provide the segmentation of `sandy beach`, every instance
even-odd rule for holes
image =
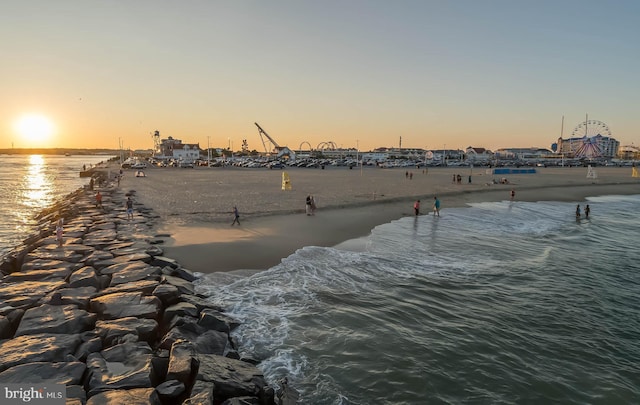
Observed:
[[[587,167],[536,168],[536,174],[494,175],[487,169],[462,167],[418,169],[408,169],[413,173],[412,180],[405,176],[406,169],[355,168],[329,167],[325,169],[296,168],[281,170],[234,168],[200,168],[190,169],[149,167],[145,171],[145,177],[135,177],[133,170],[126,170],[120,185],[124,190],[135,190],[136,202],[151,208],[161,217],[158,233],[167,234],[164,245],[165,255],[179,261],[183,267],[199,272],[268,269],[303,246],[334,246],[351,239],[367,236],[375,226],[413,214],[413,202],[420,198],[423,215],[431,212],[434,195],[441,200],[443,217],[449,207],[461,207],[474,202],[509,200],[511,190],[515,190],[515,201],[583,201],[585,197],[612,194],[640,194],[640,178],[634,178],[630,167],[595,167],[597,178],[587,178]],[[308,194],[314,195],[318,208],[314,216],[305,215],[305,199]],[[292,190],[282,190],[282,171],[289,173]],[[241,226],[232,226],[234,204],[239,208]],[[453,183],[452,178],[456,173],[462,176],[461,184]],[[504,176],[510,184],[492,184],[492,179],[499,181]],[[112,174],[117,173],[117,166],[111,166]]]

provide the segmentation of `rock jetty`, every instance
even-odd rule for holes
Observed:
[[[239,324],[194,291],[194,274],[163,254],[160,237],[153,233],[157,216],[150,210],[136,203],[133,219],[127,219],[125,204],[128,195],[135,197],[135,191],[124,192],[111,184],[102,184],[102,207],[96,205],[94,189],[81,189],[40,214],[38,231],[5,257],[0,266],[0,383],[59,383],[67,386],[67,404],[266,404],[295,403],[292,394],[285,389],[277,394],[266,382],[255,360],[241,358],[230,332]],[[54,229],[60,217],[64,218],[63,243],[60,247]]]

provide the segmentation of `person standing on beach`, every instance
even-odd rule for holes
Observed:
[[[433,207],[434,215],[439,217],[440,201],[437,197],[438,196],[434,196],[434,202]]]
[[[101,207],[99,208],[103,208],[102,203],[102,196],[99,190],[95,196],[96,202],[96,208]]]
[[[414,209],[415,216],[417,216],[419,215],[420,205],[420,200],[416,200],[413,207]]]
[[[315,199],[313,195],[311,195],[310,198],[310,202],[311,202],[310,206],[311,210],[311,215],[315,215],[316,205]]]
[[[63,230],[64,218],[60,217],[57,222],[56,228],[55,233],[56,231],[56,238],[58,245],[58,247],[62,247],[63,243]]]
[[[133,218],[133,202],[131,198],[132,197],[128,197],[126,203],[127,220],[132,220]]]
[[[308,195],[306,198],[306,204],[305,208],[306,212],[306,215],[309,216],[311,215],[311,202],[312,198],[311,195]]]
[[[588,204],[585,207],[584,211],[585,213],[585,218],[587,218],[588,220],[590,212],[590,208]]]
[[[513,188],[510,193],[510,197],[511,201],[514,201],[515,197],[515,191]]]
[[[233,208],[234,220],[231,225],[232,227],[236,222],[240,227],[239,216],[240,218],[239,213],[237,207],[238,206],[234,206]]]
[[[581,211],[579,203],[576,208],[576,219],[579,219],[581,216]]]

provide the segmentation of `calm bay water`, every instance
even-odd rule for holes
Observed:
[[[274,385],[285,376],[300,393],[302,404],[541,404],[617,404],[640,403],[640,223],[640,195],[591,197],[592,219],[574,220],[575,204],[552,202],[505,202],[477,204],[469,208],[447,209],[439,219],[432,216],[408,217],[375,228],[370,236],[332,248],[305,247],[268,270],[244,277],[233,273],[204,275],[197,283],[197,288],[244,323],[234,333],[246,355],[259,358],[266,377]],[[0,207],[3,217],[0,227],[0,257],[31,233],[35,213],[88,182],[77,174],[83,166],[109,159],[105,156],[4,156],[0,168]]]
[[[0,224],[0,258],[33,232],[35,223],[34,216],[42,210],[68,194],[87,184],[90,179],[78,177],[85,164],[87,168],[102,161],[106,161],[113,156],[98,155],[67,156],[57,155],[1,155],[0,160],[0,210],[2,217]]]
[[[623,404],[640,402],[640,222],[640,196],[590,197],[592,219],[575,221],[575,204],[552,202],[529,203],[517,202],[482,203],[466,208],[444,210],[442,217],[405,218],[375,228],[371,236],[345,246],[361,245],[361,249],[307,247],[286,258],[280,265],[248,277],[214,274],[202,277],[197,288],[244,322],[235,334],[244,350],[264,361],[261,366],[271,384],[287,376],[305,404],[524,404]]]

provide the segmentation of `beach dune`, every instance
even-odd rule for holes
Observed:
[[[640,194],[640,179],[633,177],[630,167],[596,167],[597,178],[587,178],[587,167],[537,168],[535,174],[493,175],[491,170],[465,167],[417,169],[397,169],[329,167],[325,169],[295,168],[282,170],[236,168],[201,168],[189,169],[152,167],[146,170],[146,177],[135,177],[133,171],[126,171],[120,185],[124,190],[135,190],[135,201],[153,209],[161,217],[159,233],[168,234],[164,247],[166,255],[179,261],[185,268],[200,272],[268,269],[303,246],[333,246],[350,239],[367,236],[375,226],[412,214],[415,199],[421,199],[421,212],[427,214],[431,209],[434,196],[438,196],[442,204],[442,216],[446,215],[447,208],[464,206],[476,202],[509,200],[513,189],[516,201],[582,201],[589,196],[612,194]],[[315,216],[305,216],[305,198],[310,194],[314,196],[318,209]],[[292,190],[282,190],[282,171],[289,173]],[[239,208],[241,225],[232,227],[234,205]],[[452,183],[453,175],[461,174],[462,183]],[[503,176],[509,184],[498,183]],[[405,175],[407,171],[414,175],[410,178]]]

